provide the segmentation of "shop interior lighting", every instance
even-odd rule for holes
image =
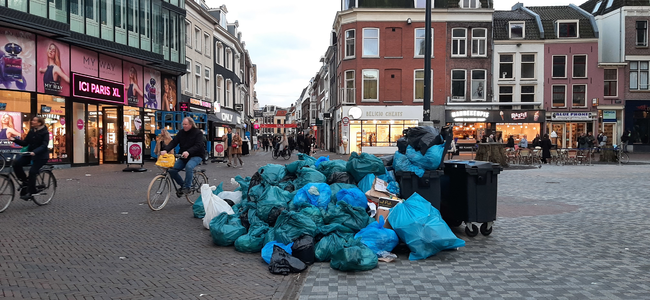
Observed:
[[[377,120],[373,120],[373,123],[376,124],[377,124]]]

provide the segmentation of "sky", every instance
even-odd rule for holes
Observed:
[[[250,54],[253,64],[257,64],[258,72],[255,88],[260,106],[273,105],[288,107],[298,99],[303,89],[309,84],[309,80],[314,77],[322,65],[320,58],[325,54],[330,41],[330,35],[335,17],[340,8],[341,0],[286,0],[282,1],[262,0],[205,0],[208,7],[215,8],[225,4],[228,11],[227,22],[239,21],[239,30]],[[574,2],[570,0],[534,0],[521,2],[526,6],[539,6],[581,4],[587,1]],[[494,10],[509,10],[518,0],[495,0]]]

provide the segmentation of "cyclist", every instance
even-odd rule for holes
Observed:
[[[202,163],[205,153],[205,147],[203,139],[203,135],[200,130],[196,127],[194,120],[190,117],[185,117],[182,122],[182,130],[178,132],[171,142],[160,152],[163,155],[175,148],[178,145],[180,145],[179,153],[181,154],[181,158],[176,161],[174,167],[168,171],[179,186],[182,186],[181,193],[185,194],[189,194],[193,178],[193,171],[196,166]],[[181,169],[185,169],[185,182],[178,173]]]
[[[49,156],[48,149],[49,137],[49,133],[48,129],[45,125],[45,120],[41,117],[35,116],[30,121],[31,128],[24,140],[12,136],[10,140],[21,146],[27,147],[27,153],[16,159],[13,163],[13,169],[16,176],[22,183],[23,187],[28,186],[27,192],[21,188],[21,199],[28,200],[32,198],[32,194],[36,193],[35,184],[36,186],[36,178],[41,168],[47,163]],[[25,173],[23,167],[32,163],[28,179]]]

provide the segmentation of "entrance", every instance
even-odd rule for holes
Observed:
[[[121,108],[114,106],[107,106],[74,102],[73,105],[73,157],[74,155],[73,164],[78,165],[84,165],[88,164],[95,165],[106,163],[119,163],[121,160],[120,142],[122,138],[121,127]]]
[[[107,107],[102,107],[103,127],[105,133],[103,137],[103,163],[118,163],[120,160],[120,141],[122,141],[121,132],[119,129],[121,124],[119,109],[118,107]]]

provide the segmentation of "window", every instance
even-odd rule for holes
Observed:
[[[521,86],[521,102],[535,102],[535,86]],[[534,105],[523,105],[522,104],[521,109],[534,109]]]
[[[344,98],[344,102],[349,104],[350,103],[355,103],[355,72],[351,70],[345,72],[345,81]]]
[[[509,103],[513,102],[513,86],[499,86],[499,102],[508,103],[509,101]],[[513,107],[511,106],[500,106],[501,109],[510,109]]]
[[[420,102],[424,100],[424,98],[425,88],[424,90],[425,80],[424,82],[425,77],[424,70],[415,70],[414,75],[414,100]],[[432,85],[432,84],[428,85],[431,89]],[[434,76],[431,76],[431,82],[433,77]],[[430,99],[432,102],[432,97]],[[432,93],[429,94],[432,95]]]
[[[586,107],[586,85],[573,85],[573,106],[576,107]]]
[[[602,1],[598,1],[600,2],[597,2],[593,9],[591,13],[594,14],[598,11],[602,3]]]
[[[521,79],[534,79],[535,77],[535,55],[533,54],[522,54],[521,57]]]
[[[185,86],[184,90],[191,93],[192,89],[191,88],[191,79],[192,66],[192,62],[190,59],[186,59],[186,73],[187,74],[183,75],[184,79],[184,86]]]
[[[201,95],[201,71],[202,67],[200,64],[196,63],[195,64],[195,94],[197,95]]]
[[[608,2],[606,6],[606,9],[611,7],[613,3],[613,0],[608,0]]]
[[[485,101],[486,74],[486,70],[472,70],[471,73],[472,78],[471,79],[471,101]]]
[[[221,42],[217,42],[216,52],[217,52],[215,56],[216,63],[222,66],[223,66],[223,45]]]
[[[363,70],[363,81],[362,85],[363,94],[362,101],[378,101],[378,94],[379,74],[379,70]]]
[[[570,38],[574,37],[578,37],[578,22],[559,22],[557,23],[558,37],[561,37],[559,38],[566,37]]]
[[[636,46],[648,47],[647,39],[648,35],[647,26],[647,21],[637,21],[636,24]]]
[[[466,88],[466,70],[452,70],[452,100],[465,100]]]
[[[185,34],[186,32],[185,36],[186,46],[190,47],[190,48],[192,47],[191,36],[191,24],[190,22],[186,20],[185,23],[186,27]]]
[[[226,82],[226,96],[224,106],[229,107],[230,103],[232,103],[232,92],[233,94],[232,86],[232,82],[229,78]]]
[[[204,32],[204,40],[205,50],[204,54],[208,57],[210,57],[211,52],[210,49],[211,42],[210,41],[210,35],[206,32]]]
[[[564,85],[553,85],[552,88],[552,104],[553,108],[566,107],[566,86]]]
[[[509,22],[509,29],[510,39],[521,39],[525,38],[525,22]]]
[[[573,77],[576,78],[586,78],[587,69],[586,66],[587,56],[585,55],[574,55],[573,58]]]
[[[513,71],[514,55],[510,54],[502,54],[504,55],[500,55],[499,75],[499,79],[513,79],[514,77]]]
[[[648,71],[649,61],[630,61],[630,90],[648,90]]]
[[[355,30],[354,29],[345,31],[345,58],[353,58],[355,55]]]
[[[419,28],[415,29],[415,54],[414,52],[415,57],[424,57],[425,53],[425,28]],[[434,33],[432,28],[431,33],[431,57],[434,57],[433,47],[434,43]]]
[[[553,63],[552,76],[554,78],[566,78],[566,56],[553,56],[552,59]]]
[[[460,0],[460,4],[461,8],[480,8],[480,4],[481,5],[479,0]]]
[[[618,70],[616,69],[605,69],[604,72],[604,96],[610,96],[614,97],[617,96],[617,76]]]
[[[229,48],[226,49],[225,62],[225,68],[229,70],[232,70],[232,50]]]
[[[195,50],[200,53],[201,51],[201,30],[197,27],[195,27],[195,37],[194,35],[195,41]]]
[[[211,69],[206,67],[204,69],[205,88],[205,98],[208,99],[210,98],[211,94],[211,86],[210,82],[211,76]]]
[[[483,28],[472,29],[472,56],[486,56],[487,40],[487,29]]]
[[[217,75],[216,83],[215,102],[223,105],[223,78],[221,75]]]
[[[363,28],[363,57],[379,57],[379,29],[373,28]]]
[[[467,29],[461,28],[456,28],[452,29],[452,57],[455,56],[466,56],[466,47]]]

